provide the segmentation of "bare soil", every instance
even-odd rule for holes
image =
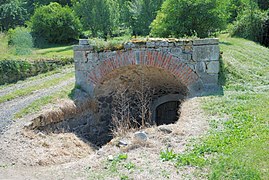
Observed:
[[[202,175],[206,170],[189,167],[176,168],[172,162],[162,162],[160,158],[160,151],[168,148],[172,149],[176,152],[184,152],[192,138],[198,137],[207,132],[208,126],[207,118],[200,107],[200,98],[194,98],[185,101],[182,105],[181,110],[181,115],[177,123],[148,128],[143,130],[148,134],[149,140],[144,143],[134,141],[132,131],[123,137],[114,138],[111,142],[99,149],[92,145],[88,142],[79,138],[73,133],[46,134],[24,129],[23,126],[29,119],[14,122],[9,129],[4,134],[0,136],[0,175],[1,179],[119,179],[123,178],[136,179],[205,179]],[[123,153],[128,155],[128,158],[122,162],[115,164],[108,160]],[[119,140],[127,142],[128,146],[124,147],[118,147]]]

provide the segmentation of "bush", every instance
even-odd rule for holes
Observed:
[[[152,22],[151,27],[151,35],[155,36],[166,37],[172,36],[175,37],[191,36],[196,35],[201,38],[206,37],[224,28],[225,28],[226,22],[228,15],[225,14],[225,9],[221,8],[221,4],[218,4],[219,2],[215,0],[166,0],[163,4],[161,9],[158,13],[156,19]]]
[[[33,47],[33,39],[28,29],[27,29],[23,27],[18,27],[14,29],[10,29],[8,32],[8,43],[9,45],[14,47],[16,56],[17,55],[24,55],[31,54],[31,50]]]
[[[73,41],[73,40],[78,38],[80,31],[81,26],[79,20],[74,14],[72,10],[67,6],[63,7],[59,4],[54,2],[46,6],[42,6],[36,9],[34,14],[31,18],[30,25],[32,29],[32,31],[37,43],[40,39],[44,40],[49,43],[67,43]],[[36,44],[39,45],[38,43]]]
[[[58,67],[61,67],[65,65],[73,63],[73,58],[63,58],[59,60],[48,60],[30,61],[26,61],[8,60],[4,60],[0,61],[0,85],[8,83],[13,83],[26,78],[29,77],[33,76],[53,70]]]
[[[230,33],[232,36],[236,36],[254,41],[262,43],[265,33],[266,24],[269,19],[267,12],[262,11],[258,9],[255,10],[247,10],[242,13],[237,17],[237,21],[234,22],[230,29]]]

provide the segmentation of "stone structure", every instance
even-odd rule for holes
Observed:
[[[89,94],[91,98],[98,100],[100,105],[99,112],[100,121],[107,121],[111,112],[111,104],[113,97],[113,92],[122,87],[129,87],[131,83],[134,89],[140,85],[142,80],[146,79],[150,87],[155,90],[152,100],[152,111],[154,113],[158,105],[171,101],[177,101],[182,98],[197,96],[211,88],[218,86],[219,60],[219,56],[220,52],[218,39],[210,39],[181,40],[175,39],[150,39],[146,41],[132,41],[124,44],[124,46],[121,50],[96,52],[92,46],[88,44],[88,40],[80,40],[80,44],[74,47],[74,55],[76,75],[76,83],[83,90]],[[153,114],[153,119],[157,117]]]

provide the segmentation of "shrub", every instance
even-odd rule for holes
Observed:
[[[240,37],[254,41],[258,42],[262,42],[263,40],[264,32],[266,27],[266,23],[269,19],[267,12],[262,11],[258,9],[254,9],[256,10],[247,10],[240,14],[239,15],[237,18],[237,19],[231,27],[230,29],[230,33],[232,36],[236,36]]]
[[[163,4],[161,9],[158,13],[156,19],[152,22],[151,27],[151,35],[155,36],[166,37],[172,36],[175,37],[191,36],[196,35],[199,37],[206,37],[224,28],[225,28],[226,22],[228,15],[225,14],[225,9],[221,8],[221,4],[215,0],[166,0]]]
[[[31,49],[33,48],[33,39],[31,34],[30,34],[29,30],[23,27],[18,27],[14,29],[10,29],[8,32],[8,43],[9,45],[14,47],[16,56],[17,55],[26,55],[31,53]]]
[[[47,72],[53,70],[58,67],[73,63],[73,58],[69,58],[63,59],[63,58],[59,60],[48,60],[30,61],[26,61],[8,60],[4,60],[0,61],[0,85],[8,83],[13,83],[24,79],[28,77],[34,76],[38,74]]]
[[[70,42],[75,39],[77,39],[80,33],[80,30],[81,26],[79,20],[74,14],[72,10],[67,6],[63,7],[59,4],[54,2],[46,6],[42,6],[36,9],[34,14],[31,18],[30,25],[32,29],[33,34],[36,39],[37,43],[38,41],[38,40],[42,39],[49,43],[66,43]],[[39,45],[38,43],[36,44]]]

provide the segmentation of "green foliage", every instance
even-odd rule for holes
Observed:
[[[162,161],[173,161],[176,167],[187,165],[196,166],[202,166],[204,165],[206,161],[203,156],[199,153],[195,152],[196,153],[190,153],[178,154],[174,153],[173,149],[169,150],[169,149],[164,150],[166,151],[161,151],[160,153],[160,157]]]
[[[172,159],[176,158],[177,155],[174,153],[173,149],[169,150],[169,149],[164,150],[166,151],[161,151],[160,153],[160,157],[162,161],[165,161],[174,160]]]
[[[220,30],[225,28],[226,21],[228,17],[218,1],[214,0],[166,0],[163,4],[161,9],[158,13],[156,18],[151,25],[151,35],[155,36],[166,37],[172,36],[173,37],[179,37],[196,35],[199,37],[207,37]]]
[[[70,8],[66,6],[64,7],[57,3],[50,3],[50,4],[46,6],[42,6],[36,9],[34,14],[31,18],[30,26],[31,26],[33,34],[36,39],[37,43],[41,39],[42,39],[50,43],[66,43],[78,38],[78,37],[80,33],[80,23],[78,19]]]
[[[84,29],[90,29],[93,37],[99,37],[106,38],[112,35],[113,32],[118,25],[119,15],[119,5],[116,0],[82,0],[80,1],[73,1],[73,3],[74,9],[76,13],[81,19],[81,21],[84,27]]]
[[[109,163],[110,169],[110,171],[113,172],[118,172],[118,166],[120,163],[128,158],[128,155],[126,154],[120,154],[116,156],[111,160],[110,161],[110,165]]]
[[[128,36],[123,37],[113,38],[106,41],[103,39],[99,38],[95,38],[89,39],[89,44],[93,46],[94,50],[100,52],[100,51],[109,50],[119,50],[124,48],[123,44],[131,39],[130,38],[129,36]]]
[[[267,0],[257,0],[258,5],[260,9],[264,10],[268,10],[269,8],[269,1]]]
[[[134,169],[136,167],[134,163],[130,162],[124,165],[124,167],[128,170]]]
[[[27,15],[27,11],[24,6],[24,1],[22,0],[1,0],[0,3],[0,30],[2,31],[6,31],[10,28],[13,28],[17,26],[18,25],[23,25]]]
[[[235,21],[230,31],[232,36],[236,36],[244,38],[255,41],[256,42],[262,42],[266,32],[263,31],[265,31],[266,23],[268,23],[269,19],[268,13],[266,12],[264,12],[258,9],[249,9],[245,11],[238,15],[237,20],[238,21]]]
[[[90,29],[92,34],[90,36],[95,37],[107,38],[113,36],[117,36],[125,34],[132,32],[133,35],[149,35],[149,26],[155,17],[161,5],[164,0],[136,0],[132,1],[128,0],[84,0],[80,1],[74,0],[73,4],[76,14],[80,17],[83,24],[85,30]]]
[[[24,55],[31,54],[31,53],[33,46],[33,39],[31,35],[29,30],[23,27],[18,27],[14,29],[10,29],[8,32],[9,45],[10,45],[15,48],[15,54],[18,55]]]
[[[122,18],[123,16],[123,22],[129,27],[131,27],[133,36],[134,35],[144,35],[142,36],[148,35],[150,31],[149,27],[151,23],[155,18],[157,14],[157,12],[160,8],[164,0],[137,0],[131,1],[125,0],[123,3],[125,11],[121,13]]]
[[[35,61],[31,62],[27,61],[4,60],[0,61],[0,85],[8,83],[18,82],[16,81],[22,80],[28,77],[34,76],[41,73],[47,72],[53,70],[57,67],[63,66],[67,64],[73,63],[73,59],[67,58],[66,60],[60,61],[62,60],[54,61]]]
[[[227,0],[225,6],[227,14],[228,12],[229,14],[228,23],[231,23],[236,20],[236,17],[241,13],[248,8],[249,4],[249,0]]]

